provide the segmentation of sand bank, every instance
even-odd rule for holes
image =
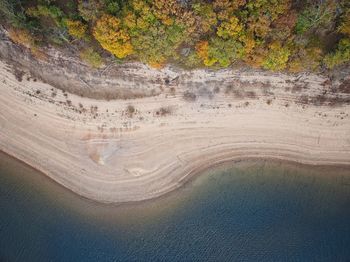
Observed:
[[[175,72],[165,69],[160,74],[182,80],[165,83],[160,94],[155,96],[129,100],[104,101],[81,97],[63,92],[49,85],[35,81],[25,74],[20,83],[2,62],[0,68],[0,149],[40,170],[54,180],[80,195],[100,202],[123,202],[138,201],[158,197],[179,187],[193,174],[205,168],[220,162],[247,158],[276,158],[314,165],[350,165],[350,104],[346,103],[336,106],[325,103],[314,105],[309,102],[328,91],[323,76],[309,74],[298,77],[280,74],[255,73],[242,73],[226,70],[215,73],[198,70],[190,74]],[[348,99],[350,94],[337,93],[337,98]],[[221,78],[226,87],[220,85]],[[305,86],[296,88],[301,82]]]

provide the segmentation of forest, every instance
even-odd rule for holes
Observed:
[[[84,62],[95,68],[102,67],[107,56],[117,63],[129,61],[139,61],[155,68],[161,68],[168,64],[173,64],[187,69],[198,68],[211,68],[242,67],[246,66],[274,71],[286,71],[291,72],[328,70],[347,64],[350,60],[350,0],[123,0],[0,0],[0,21],[12,41],[29,49],[33,56],[39,59],[46,59],[45,47],[50,46],[63,50],[71,49],[76,51]]]

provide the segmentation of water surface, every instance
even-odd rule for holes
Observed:
[[[112,206],[97,204],[79,197],[61,187],[34,170],[0,152],[0,260],[9,261],[194,261],[202,260],[219,261],[350,261],[350,168],[341,168],[309,167],[277,161],[247,161],[225,165],[205,172],[176,192],[158,200],[125,206]]]

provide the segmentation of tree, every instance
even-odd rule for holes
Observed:
[[[213,30],[217,24],[217,16],[213,9],[213,6],[209,4],[201,3],[196,3],[192,5],[192,6],[195,17],[196,15],[196,20],[198,25],[197,29],[199,32],[199,34],[203,33],[207,33]]]
[[[100,14],[104,6],[103,0],[87,0],[89,1],[83,0],[78,0],[78,10],[80,15],[84,20],[88,22],[92,21],[96,21]]]
[[[217,35],[225,39],[227,39],[231,37],[234,38],[241,34],[243,29],[243,27],[240,23],[238,18],[234,16],[233,16],[227,21],[225,21],[221,23],[217,30]]]
[[[350,61],[350,38],[343,38],[339,43],[337,49],[334,53],[329,54],[324,58],[324,62],[327,67],[331,69],[339,65],[345,64],[346,63]]]
[[[209,45],[209,49],[208,54],[210,59],[216,60],[218,64],[222,67],[227,67],[232,64],[232,63],[238,59],[242,58],[242,57],[244,53],[244,49],[242,44],[234,39],[230,39],[226,40],[217,37],[213,38],[212,38]]]
[[[298,34],[302,34],[314,28],[319,27],[323,27],[329,25],[334,18],[336,14],[336,4],[332,1],[321,1],[324,3],[317,3],[302,11],[298,16],[296,27],[296,31]]]
[[[200,41],[196,46],[196,50],[199,57],[203,62],[205,66],[211,66],[217,62],[217,59],[213,58],[209,58],[209,45],[208,41]]]
[[[114,55],[119,58],[124,58],[129,55],[133,53],[133,48],[130,41],[130,37],[126,30],[121,27],[121,21],[117,18],[110,15],[103,15],[97,22],[95,26],[93,31],[93,35],[103,48],[110,52]]]
[[[320,48],[316,47],[311,47],[303,48],[305,47],[300,47],[293,51],[294,54],[290,59],[288,63],[288,69],[289,71],[294,73],[307,70],[308,71],[316,71],[319,67],[322,60],[322,51]]]
[[[275,71],[282,70],[286,68],[287,64],[290,54],[291,54],[289,49],[285,47],[282,46],[280,42],[275,42],[271,44],[270,43],[269,50],[267,56],[263,62],[262,67],[263,65],[263,68]]]
[[[218,64],[223,67],[227,67],[233,62],[237,59],[242,58],[244,48],[242,44],[234,39],[225,40],[217,37],[212,39],[209,43],[206,41],[199,42],[196,46],[196,50],[198,55],[206,66],[212,66]]]
[[[72,36],[79,39],[87,37],[86,36],[86,34],[88,26],[84,24],[80,21],[76,20],[66,19],[65,22],[68,29],[68,33]]]
[[[59,27],[63,27],[65,26],[63,21],[64,15],[64,14],[61,9],[53,5],[48,5],[50,6],[44,5],[38,5],[35,7],[31,7],[27,9],[26,13],[30,16],[38,18],[43,17],[49,18],[54,22],[55,26]]]
[[[253,33],[256,37],[264,39],[268,34],[271,30],[270,26],[271,24],[271,20],[269,16],[265,15],[262,15],[256,18],[254,17],[250,17],[248,20],[248,30]]]
[[[214,0],[213,5],[214,8],[217,14],[219,19],[224,21],[225,20],[229,20],[230,17],[234,11],[235,11],[246,4],[246,0]]]

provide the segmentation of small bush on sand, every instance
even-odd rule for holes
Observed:
[[[164,116],[168,115],[172,113],[172,109],[169,107],[161,107],[157,112],[156,110],[156,115],[159,116]]]
[[[134,113],[135,115],[136,110],[134,106],[130,105],[128,105],[126,109],[126,115],[129,117],[133,117]]]
[[[194,101],[195,101],[197,97],[196,94],[192,93],[193,92],[186,91],[183,95],[184,100],[193,102]]]

